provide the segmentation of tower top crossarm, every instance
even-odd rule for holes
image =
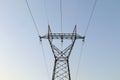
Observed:
[[[55,39],[84,39],[86,37],[82,36],[81,36],[76,33],[49,33],[49,34],[42,36],[39,37],[42,39],[50,39],[48,38]]]
[[[76,25],[72,33],[52,33],[49,25],[48,26],[48,34],[47,34],[43,36],[39,36],[40,38],[40,40],[45,39],[61,39],[61,40],[65,39],[69,39],[73,40],[80,39],[84,40],[85,38],[85,36],[82,36],[78,34],[77,34],[76,30],[77,32],[76,27]]]

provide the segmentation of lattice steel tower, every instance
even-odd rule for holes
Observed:
[[[80,39],[84,40],[85,37],[81,36],[76,33],[76,25],[73,31],[73,33],[52,33],[49,24],[48,26],[48,34],[43,36],[40,36],[40,40],[44,39],[48,39],[49,42],[53,53],[55,59],[54,63],[54,67],[53,71],[52,80],[71,80],[70,72],[69,63],[69,58],[75,42],[77,40],[75,39]],[[60,40],[62,45],[63,43],[63,41],[66,40],[71,40],[71,41],[68,46],[64,49],[62,50],[57,47],[53,44],[53,40],[55,39]]]

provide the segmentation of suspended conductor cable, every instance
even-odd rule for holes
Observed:
[[[25,0],[29,11],[32,18],[33,22],[35,26],[35,28],[37,32],[38,36],[39,35],[39,31],[36,23],[34,18],[32,14],[32,12],[30,8],[29,4],[27,0]]]
[[[48,67],[47,63],[44,50],[43,45],[41,40],[40,42],[42,49],[43,56],[45,61],[45,65],[48,77],[48,80],[50,79],[49,70],[48,72],[48,68],[47,65]]]
[[[61,20],[61,34],[62,32],[62,25],[63,27],[62,19],[62,15],[63,17],[62,12],[62,0],[60,0],[60,8]]]
[[[80,49],[80,51],[79,58],[77,67],[76,78],[75,80],[77,80],[78,76],[79,69],[81,60],[82,55],[83,51],[84,43],[83,41]]]
[[[88,21],[87,25],[84,35],[85,37],[86,35],[91,22],[93,15],[93,14],[95,10],[96,5],[98,0],[94,0],[96,1],[94,2],[92,10]]]
[[[39,37],[39,31],[36,23],[34,18],[32,14],[32,12],[30,8],[27,0],[25,0],[29,11],[32,18],[33,22],[35,26],[35,28],[37,32],[37,33]],[[50,79],[49,76],[50,78],[48,70],[47,65],[45,54],[43,46],[41,40],[40,42],[42,46],[43,58],[44,56],[45,64],[46,68],[47,68],[48,80]]]
[[[63,32],[62,29],[63,24],[62,21],[62,0],[60,0],[60,10],[61,22],[61,34]],[[63,50],[63,40],[61,40],[61,50]]]
[[[98,0],[95,0],[94,4],[93,5],[92,11],[91,12],[90,17],[88,21],[87,25],[84,35],[85,37],[86,35],[91,22],[93,15],[93,14],[95,10],[96,5]],[[77,80],[78,76],[79,69],[81,60],[81,58],[83,51],[84,43],[83,41],[80,51],[80,53],[79,58],[80,56],[78,66],[77,66],[76,79]]]

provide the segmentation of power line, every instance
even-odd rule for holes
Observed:
[[[39,37],[39,31],[37,25],[37,23],[36,23],[34,18],[32,14],[32,12],[30,8],[29,4],[27,0],[25,0],[29,11],[32,18],[32,20],[33,22],[38,35]]]
[[[61,34],[62,32],[62,25],[63,27],[62,19],[62,15],[63,17],[62,12],[62,0],[60,0],[60,8],[61,20]]]
[[[92,11],[91,12],[90,17],[88,21],[87,25],[84,35],[85,37],[86,35],[91,22],[93,15],[93,14],[95,10],[96,5],[98,0],[95,0],[94,4],[93,5]],[[78,63],[76,75],[76,80],[77,80],[78,76],[78,75],[80,64],[83,51],[83,47],[85,43],[83,42],[81,47],[80,50],[79,60]]]
[[[98,0],[94,0],[96,1],[94,2],[92,10],[88,21],[87,25],[84,35],[85,37],[86,35],[91,22],[93,15],[93,14],[95,10],[96,5]]]
[[[38,36],[39,36],[39,31],[36,23],[34,18],[32,14],[32,12],[29,5],[27,0],[25,0],[29,11],[32,18],[33,22],[35,26],[35,28],[37,32]],[[47,68],[48,80],[50,79],[49,76],[49,74],[47,64],[45,54],[43,46],[41,40],[40,42],[42,47],[42,51],[45,63],[46,68]]]
[[[45,53],[42,42],[41,40],[40,42],[42,49],[43,57],[45,61],[45,65],[48,77],[48,80],[50,79],[49,70],[48,72],[48,67],[45,55]]]
[[[62,21],[62,0],[60,0],[60,8],[61,20],[61,34],[63,32],[62,29],[63,24]],[[61,39],[61,50],[63,50],[63,41]]]
[[[82,42],[82,47],[81,45],[80,51],[78,63],[76,75],[76,79],[74,80],[76,80],[78,79],[78,75],[80,64],[83,51],[84,42]]]

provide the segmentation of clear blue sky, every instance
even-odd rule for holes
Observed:
[[[50,80],[51,78],[53,66],[53,56],[49,45],[47,40],[43,41],[43,45],[45,53],[47,65],[49,74],[48,75],[47,70],[45,64],[41,47],[38,36],[31,18],[30,14],[26,5],[25,0],[0,0],[0,80]],[[81,58],[81,61],[78,73],[78,78],[77,80],[120,80],[120,25],[120,0],[98,0],[92,19],[91,23],[89,27],[83,51]],[[94,0],[63,0],[63,32],[72,32],[73,29],[75,24],[77,24],[77,30],[79,34],[83,35],[85,31],[90,14],[93,6]],[[49,19],[49,23],[53,32],[60,32],[60,19],[59,0],[44,0],[32,0],[28,0],[30,7],[36,22],[39,29],[40,34],[42,35],[47,33],[47,29],[48,21]],[[70,59],[70,65],[72,80],[76,79],[76,74],[79,57],[80,51],[81,41],[77,41],[74,48],[73,49]]]

